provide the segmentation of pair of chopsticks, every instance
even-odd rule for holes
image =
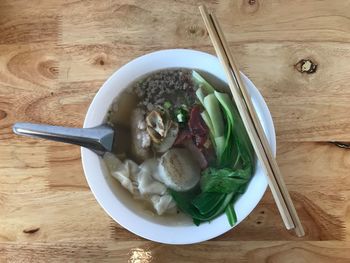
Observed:
[[[268,183],[284,223],[288,230],[295,229],[296,235],[300,237],[305,234],[299,218],[282,176],[274,157],[269,146],[268,142],[249,95],[245,86],[240,77],[240,74],[221,29],[214,14],[209,14],[205,6],[200,6],[199,8],[206,27],[215,50],[223,67],[227,77],[229,86],[234,100],[255,151],[268,177]]]

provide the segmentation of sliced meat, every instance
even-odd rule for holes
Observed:
[[[178,135],[176,139],[174,144],[175,146],[182,145],[184,141],[185,141],[192,138],[192,135],[190,131],[186,129],[187,130],[182,130]]]
[[[203,121],[201,115],[201,110],[200,106],[197,105],[192,108],[190,115],[190,118],[188,124],[191,133],[194,141],[195,145],[199,147],[202,147],[206,141],[208,136],[208,129],[204,122]]]

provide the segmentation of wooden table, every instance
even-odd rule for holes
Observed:
[[[27,121],[81,127],[87,108],[98,89],[111,73],[133,58],[152,51],[170,48],[190,48],[214,53],[197,8],[201,1],[169,0],[132,1],[20,0],[1,0],[0,5],[0,262],[7,262],[213,262],[350,262],[350,153],[347,146],[343,148],[331,141],[350,141],[350,0],[329,0],[287,1],[271,0],[205,1],[209,8],[215,10],[242,69],[260,89],[272,113],[277,133],[278,147],[278,161],[305,228],[306,236],[300,240],[285,230],[269,190],[259,205],[244,222],[231,231],[211,241],[189,246],[173,246],[154,243],[135,236],[119,226],[99,207],[88,187],[83,174],[78,147],[14,136],[11,130],[12,123],[19,121]]]

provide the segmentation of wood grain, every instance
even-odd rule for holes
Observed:
[[[95,242],[88,242],[84,244],[69,242],[65,242],[25,244],[4,243],[0,259],[10,262],[60,262],[64,261],[87,262],[143,262],[147,263],[154,262],[196,262],[200,261],[209,262],[233,262],[231,261],[255,263],[270,262],[276,263],[281,262],[293,262],[302,263],[315,262],[326,263],[330,262],[341,263],[350,261],[349,253],[350,245],[348,242],[265,242],[258,241],[244,242],[236,242],[218,241],[206,242],[199,245],[179,246],[172,246],[159,244],[143,241],[126,241],[122,243],[112,241],[102,242],[96,239]]]
[[[336,146],[327,141],[350,141],[349,109],[350,57],[350,2],[339,0],[280,1],[274,0],[204,1],[208,7],[215,11],[242,71],[254,82],[264,96],[273,116],[278,140],[277,159],[306,231],[306,236],[301,240],[285,230],[269,190],[253,212],[238,227],[211,241],[189,246],[168,246],[147,241],[125,230],[105,214],[93,197],[84,178],[80,160],[80,151],[76,147],[57,143],[16,137],[10,129],[15,121],[27,121],[81,127],[87,109],[95,93],[110,74],[133,58],[159,49],[176,48],[190,48],[214,53],[197,8],[203,1],[135,0],[107,1],[81,0],[46,1],[2,0],[0,4],[0,262],[251,262],[350,262],[350,177],[350,150]],[[301,64],[305,59],[318,66],[314,73],[301,72]]]

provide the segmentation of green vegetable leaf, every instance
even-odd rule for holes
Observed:
[[[237,221],[237,217],[235,211],[233,207],[233,203],[232,202],[228,204],[225,211],[230,225],[232,228]]]
[[[204,98],[205,96],[203,91],[202,88],[198,88],[195,93],[196,93],[197,98],[198,98],[202,105],[204,104]]]
[[[225,152],[226,143],[225,142],[225,136],[220,136],[218,137],[214,137],[214,144],[216,147],[215,151],[216,149],[217,162],[219,166],[221,165],[224,152]]]
[[[214,210],[214,213],[216,208],[224,199],[226,194],[215,193],[203,192],[197,196],[192,202],[192,203],[198,210],[203,216],[207,216],[211,214]]]
[[[172,106],[171,102],[167,101],[165,101],[163,105],[164,108],[168,110],[172,107]]]
[[[195,213],[192,216],[192,217],[205,222],[213,219],[222,214],[225,210],[227,206],[232,199],[233,195],[233,193],[229,194],[225,194],[224,197],[221,202],[219,202],[217,206],[211,211],[209,211],[209,213],[204,215]],[[199,201],[198,198],[197,200]],[[218,195],[220,195],[219,193]]]
[[[224,123],[218,101],[215,96],[214,94],[208,94],[204,99],[204,107],[208,113],[210,118],[213,125],[213,133],[214,137],[219,137],[224,135]]]
[[[244,185],[250,180],[251,170],[248,168],[244,170],[235,170],[228,168],[219,169],[213,168],[207,168],[202,174],[200,185],[202,191],[205,192],[229,193],[237,193],[241,189],[242,185]]]
[[[226,208],[233,196],[233,194],[223,194],[213,193],[212,197],[211,197],[213,201],[207,202],[207,197],[203,193],[196,195],[196,191],[191,190],[186,192],[179,192],[169,189],[170,194],[174,199],[177,204],[178,208],[184,212],[192,217],[195,223],[202,222],[206,222],[211,220],[215,218],[224,212]],[[200,211],[193,203],[199,206],[201,209]],[[204,202],[204,197],[206,201],[205,204],[200,204]],[[211,205],[215,204],[212,210]]]
[[[192,81],[196,84],[201,88],[202,88],[203,94],[207,95],[213,93],[215,90],[199,73],[193,70],[192,73]]]
[[[179,208],[184,212],[191,215],[195,212],[191,211],[193,210],[192,201],[201,191],[200,190],[198,187],[195,187],[195,188],[185,192],[178,192],[171,189],[168,189],[168,190]]]
[[[208,113],[206,112],[208,111],[203,111],[201,114],[201,116],[207,126],[208,127],[211,134],[212,135],[214,135],[214,128]]]
[[[197,226],[199,226],[201,224],[201,220],[194,218],[193,219],[193,223]]]

